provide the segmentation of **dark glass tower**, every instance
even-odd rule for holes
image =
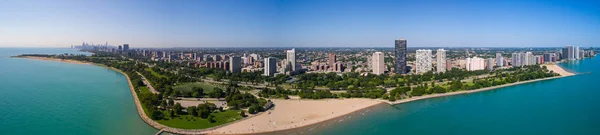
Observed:
[[[401,39],[395,40],[395,56],[394,60],[395,64],[395,73],[400,74],[406,74],[407,72],[407,67],[406,69],[407,62],[406,64],[407,50],[407,42],[405,39],[399,38]]]

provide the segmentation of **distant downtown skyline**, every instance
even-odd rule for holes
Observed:
[[[402,37],[411,41],[409,47],[559,47],[570,45],[585,47],[600,46],[600,8],[600,1],[557,0],[553,1],[522,0],[516,1],[453,1],[438,0],[429,1],[407,0],[255,0],[225,1],[221,0],[146,1],[139,0],[125,1],[82,1],[60,0],[55,1],[35,0],[10,0],[0,2],[0,18],[10,18],[0,21],[0,47],[63,47],[80,44],[84,42],[99,44],[107,42],[114,45],[127,43],[139,47],[395,47],[390,40]]]

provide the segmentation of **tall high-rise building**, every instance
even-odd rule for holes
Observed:
[[[504,66],[503,63],[503,58],[501,53],[496,53],[496,65],[500,67]]]
[[[489,58],[485,61],[487,61],[486,68],[486,69],[491,71],[492,70],[493,70],[495,65],[494,64],[494,59],[493,58]]]
[[[520,61],[521,59],[519,53],[512,53],[511,64],[513,67],[521,66]]]
[[[231,73],[240,73],[241,71],[241,63],[242,61],[240,57],[236,56],[232,56],[231,58],[230,56],[229,68]]]
[[[432,70],[432,62],[431,58],[432,56],[432,52],[433,51],[429,50],[420,49],[416,51],[416,60],[415,64],[416,68],[415,72],[418,74],[424,73]]]
[[[573,46],[569,45],[566,46],[567,52],[565,56],[568,56],[564,59],[570,60],[574,60],[575,59],[574,50],[575,50]]]
[[[375,52],[372,57],[373,74],[379,75],[384,73],[385,69],[384,54],[381,52]]]
[[[290,50],[286,50],[286,55],[287,53],[286,59],[291,69],[290,71],[294,72],[295,70],[296,72],[296,60],[295,55],[296,57],[295,48],[294,48]]]
[[[395,40],[395,52],[394,63],[395,61],[394,67],[395,73],[401,74],[405,74],[407,73],[407,69],[406,65],[407,65],[406,61],[407,51],[407,40],[401,38],[397,40]]]
[[[122,45],[121,47],[119,44],[118,49],[118,51],[123,51]]]
[[[466,65],[468,71],[483,70],[485,69],[485,60],[483,58],[475,57],[473,58],[467,58],[466,61],[467,64]]]
[[[583,57],[581,56],[580,55],[580,51],[579,46],[574,46],[574,59],[580,59]]]
[[[436,53],[437,69],[436,71],[439,73],[445,72],[446,70],[446,50],[442,49],[438,49]]]
[[[275,72],[277,69],[277,62],[276,58],[272,57],[269,57],[264,59],[264,75],[267,76],[273,76]]]
[[[332,67],[335,67],[336,59],[336,55],[334,53],[330,53],[328,56],[328,64],[330,65],[331,69],[335,69]]]
[[[535,58],[532,52],[526,52],[525,55],[525,60],[524,58],[525,64],[523,65],[534,65],[536,64],[535,59]]]
[[[123,47],[123,51],[128,51],[129,49],[129,44],[124,44]]]

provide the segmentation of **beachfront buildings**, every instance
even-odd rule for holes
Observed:
[[[234,57],[230,57],[229,61],[230,65],[229,63],[229,68],[231,73],[240,73],[241,71],[241,62],[242,62],[240,57],[236,56],[232,56]]]
[[[579,54],[580,50],[578,46],[574,46],[573,49],[574,47],[573,51],[574,50],[573,54],[574,52],[574,59],[581,59],[580,52]]]
[[[501,53],[496,53],[496,66],[502,67],[503,65],[504,67],[503,62],[504,61]]]
[[[570,45],[567,45],[563,50],[563,55],[564,59],[569,60],[574,60],[575,58],[575,47]]]
[[[288,69],[292,72],[296,71],[296,55],[295,48],[294,48],[290,50],[286,50],[286,58],[287,62],[286,65],[290,68]]]
[[[380,75],[384,73],[385,69],[384,54],[381,52],[375,52],[372,57],[372,62],[373,70],[373,74],[378,75]]]
[[[532,52],[528,52],[524,53],[522,52],[518,52],[520,53],[513,53],[512,56],[512,66],[520,66],[533,65],[537,64],[536,61],[535,57]]]
[[[485,66],[485,60],[483,58],[475,57],[473,58],[468,58],[464,61],[466,61],[466,63],[465,65],[467,70],[470,71],[480,70],[484,70]]]
[[[521,56],[520,54],[522,53],[512,53],[512,55],[511,62],[513,67],[522,66],[521,63]]]
[[[438,49],[436,52],[436,63],[437,61],[436,71],[439,73],[445,72],[446,70],[446,65],[447,67],[446,60],[446,50],[442,49]]]
[[[336,62],[336,55],[334,53],[330,53],[328,56],[328,63],[330,67],[332,70],[336,68],[333,68],[337,66],[335,66]]]
[[[406,69],[407,63],[406,64],[407,50],[407,40],[401,38],[397,40],[395,40],[395,52],[394,63],[395,61],[394,69],[395,73],[400,74],[406,74],[407,72],[407,67]]]
[[[418,74],[424,73],[430,71],[431,71],[432,67],[432,58],[431,60],[432,55],[432,51],[427,49],[419,49],[418,51],[417,49],[415,56],[416,56],[415,67],[416,67],[415,72]]]
[[[267,76],[274,76],[275,73],[277,69],[276,70],[277,66],[277,61],[275,57],[269,57],[264,59],[264,75]]]
[[[489,58],[485,61],[487,61],[486,68],[486,69],[491,71],[492,70],[493,70],[495,65],[494,64],[494,59],[493,58]]]

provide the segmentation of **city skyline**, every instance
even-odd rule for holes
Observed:
[[[394,47],[390,40],[402,37],[411,41],[409,47],[560,47],[567,45],[586,47],[595,47],[600,45],[600,26],[600,10],[595,7],[600,7],[600,1],[483,1],[478,2],[456,1],[398,1],[378,0],[374,1],[354,0],[341,2],[337,0],[321,1],[281,1],[275,0],[253,1],[180,1],[176,2],[158,1],[33,1],[3,1],[0,5],[0,17],[9,19],[0,22],[1,29],[0,34],[0,47],[65,47],[83,42],[94,43],[129,44],[139,47]]]

